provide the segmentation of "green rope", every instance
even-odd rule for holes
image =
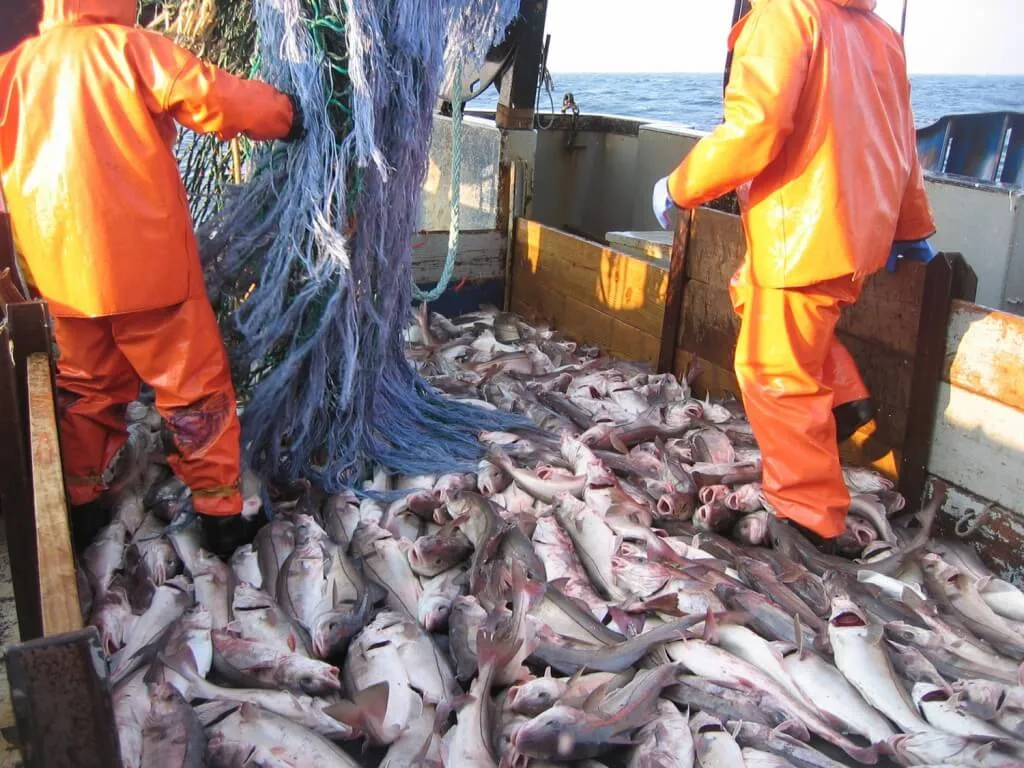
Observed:
[[[434,288],[428,291],[423,291],[413,282],[412,295],[416,301],[431,303],[437,300],[448,288],[454,269],[459,243],[462,147],[463,108],[461,88],[462,74],[462,65],[460,61],[456,66],[452,99],[451,133],[452,143],[452,168],[451,173],[449,242],[444,265],[439,279]]]

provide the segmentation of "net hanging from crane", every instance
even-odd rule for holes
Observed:
[[[524,425],[517,417],[448,399],[430,387],[406,361],[403,335],[411,310],[412,239],[417,227],[434,109],[444,73],[478,65],[518,12],[519,0],[257,0],[250,7],[256,25],[251,35],[239,32],[247,3],[223,4],[210,0],[183,0],[177,17],[168,12],[165,31],[180,38],[195,29],[232,28],[239,47],[217,53],[213,60],[239,73],[252,73],[299,98],[308,135],[296,145],[251,145],[244,154],[249,180],[240,187],[229,186],[230,153],[196,139],[181,139],[178,150],[200,235],[208,292],[224,328],[243,413],[243,446],[248,465],[264,476],[290,480],[304,475],[332,491],[353,484],[372,462],[409,475],[472,468],[481,454],[478,432]],[[201,22],[179,23],[186,11]]]

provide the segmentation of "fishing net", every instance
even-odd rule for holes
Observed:
[[[442,397],[405,360],[403,335],[411,309],[412,239],[417,228],[421,188],[426,174],[432,119],[444,73],[477,66],[517,13],[519,0],[259,0],[250,7],[256,30],[241,32],[245,1],[228,8],[209,0],[189,0],[177,7],[192,21],[178,23],[172,11],[166,17],[167,30],[199,53],[209,43],[212,59],[237,72],[253,71],[262,79],[297,97],[305,118],[306,137],[295,145],[265,144],[248,147],[244,159],[249,178],[243,186],[230,186],[231,151],[184,137],[177,147],[199,229],[209,295],[223,323],[243,412],[243,446],[248,464],[262,475],[285,480],[305,476],[332,490],[350,486],[373,463],[410,475],[471,468],[481,455],[478,432],[525,425],[519,418]],[[219,25],[235,37],[237,49],[208,42]]]

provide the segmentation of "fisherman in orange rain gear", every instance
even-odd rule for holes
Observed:
[[[776,513],[830,540],[844,531],[850,498],[841,473],[838,444],[873,418],[874,410],[855,363],[833,333],[842,307],[857,301],[866,277],[904,255],[927,260],[933,254],[926,241],[935,231],[918,160],[905,56],[901,37],[874,12],[875,0],[753,0],[752,9],[729,35],[734,62],[725,97],[724,122],[695,146],[675,171],[654,187],[653,208],[664,227],[671,207],[692,208],[738,189],[748,248],[744,264],[732,280],[729,292],[742,322],[734,364],[747,414],[762,452],[765,496]]]
[[[125,406],[139,395],[141,381],[150,386],[175,444],[169,464],[192,491],[193,506],[203,521],[205,547],[225,557],[247,536],[241,515],[239,422],[226,354],[205,289],[186,196],[172,150],[177,124],[227,140],[241,134],[256,140],[296,140],[302,135],[302,116],[294,99],[263,83],[240,79],[205,63],[161,35],[135,27],[136,0],[44,0],[40,32],[0,58],[0,176],[20,261],[30,288],[48,302],[59,352],[57,376],[62,447],[76,539],[88,538],[103,521],[105,492],[109,490],[111,466],[126,442]]]

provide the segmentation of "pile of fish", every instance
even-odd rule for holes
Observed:
[[[81,557],[84,611],[108,651],[123,766],[447,766],[802,767],[866,764],[1024,766],[1024,593],[993,575],[963,544],[932,541],[931,528],[946,491],[938,486],[926,507],[914,514],[887,480],[867,470],[845,469],[853,500],[847,531],[828,555],[768,509],[760,491],[761,456],[738,403],[694,399],[686,382],[601,355],[506,313],[485,310],[452,320],[422,309],[407,336],[409,358],[427,379],[451,396],[526,415],[537,428],[480,435],[488,453],[478,466],[440,477],[393,477],[380,470],[355,492],[327,497],[309,484],[272,490],[268,524],[226,564],[201,549],[196,530],[181,511],[188,492],[160,462],[160,418],[140,402],[129,410],[135,442],[149,446],[148,463],[116,505],[113,521]],[[249,487],[246,514],[259,509],[259,491]]]

